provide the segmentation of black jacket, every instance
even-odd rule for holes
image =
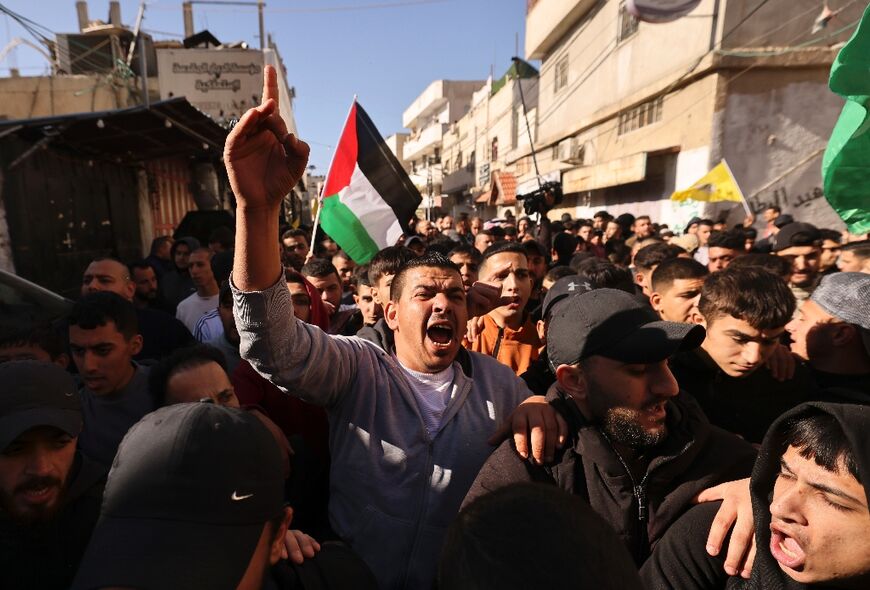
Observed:
[[[106,475],[105,468],[77,452],[64,504],[49,522],[26,525],[12,520],[7,513],[0,511],[0,589],[31,589],[48,590],[69,588],[72,582],[99,515]]]
[[[703,349],[699,349],[677,354],[670,360],[670,367],[681,389],[694,396],[712,424],[741,436],[751,443],[760,443],[771,424],[783,413],[796,406],[812,399],[814,387],[811,375],[805,366],[799,365],[792,379],[782,382],[775,380],[766,367],[761,367],[748,376],[741,378],[730,377],[723,372]]]
[[[648,557],[650,549],[671,525],[691,504],[692,499],[701,491],[716,484],[749,476],[756,451],[746,442],[709,424],[701,411],[691,399],[681,393],[668,404],[668,436],[664,443],[648,452],[646,471],[642,477],[631,476],[621,458],[599,428],[585,420],[575,404],[555,390],[548,394],[551,403],[568,423],[572,438],[549,466],[538,466],[522,459],[508,440],[502,444],[486,462],[465,499],[464,505],[479,496],[510,483],[533,481],[555,484],[565,491],[585,497],[598,514],[611,524],[639,565]]]
[[[525,381],[529,389],[536,395],[546,395],[551,385],[556,382],[556,378],[549,366],[549,361],[546,349],[544,349],[538,358],[530,363],[528,369],[519,377]]]
[[[749,581],[727,576],[723,570],[727,546],[723,547],[718,557],[709,557],[704,549],[707,534],[715,516],[716,504],[696,506],[675,523],[657,546],[650,558],[641,569],[641,576],[648,590],[662,590],[676,588],[683,590],[821,590],[825,586],[801,584],[788,577],[781,569],[769,551],[771,514],[769,508],[774,486],[780,470],[780,460],[785,449],[781,429],[785,421],[809,408],[815,408],[836,418],[850,443],[860,473],[870,473],[870,406],[813,402],[796,408],[784,415],[773,425],[765,438],[753,471],[750,486],[755,524],[756,557]],[[870,499],[870,482],[864,479],[865,495]]]
[[[340,542],[326,542],[315,556],[298,565],[286,560],[281,561],[270,569],[263,590],[377,590],[377,583],[371,571],[362,559],[358,556],[346,545]]]

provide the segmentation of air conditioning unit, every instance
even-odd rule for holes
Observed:
[[[571,138],[570,142],[566,145],[563,154],[566,156],[561,160],[566,163],[578,166],[583,166],[585,159],[585,144],[580,142],[577,138]]]

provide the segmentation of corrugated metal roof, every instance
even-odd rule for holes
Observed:
[[[83,157],[101,158],[127,162],[182,155],[218,157],[222,151],[228,130],[194,107],[183,96],[151,104],[109,111],[78,113],[49,117],[6,121],[0,122],[0,138],[11,134],[26,141],[46,143],[57,149],[67,149]]]

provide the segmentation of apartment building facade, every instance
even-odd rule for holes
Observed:
[[[531,0],[527,4],[525,58],[541,61],[534,135],[541,175],[561,180],[566,197],[562,206],[550,212],[553,219],[565,212],[584,218],[603,208],[615,213],[648,214],[677,228],[693,215],[729,216],[731,223],[743,219],[742,206],[691,203],[678,207],[668,199],[672,192],[689,186],[723,158],[727,160],[754,212],[774,203],[802,218],[830,228],[843,225],[821,196],[820,158],[843,102],[827,88],[828,71],[841,43],[848,39],[864,8],[861,2],[842,0],[828,2],[837,15],[822,31],[812,31],[820,6],[816,0],[703,0],[690,16],[663,25],[636,21],[620,0]],[[535,181],[529,150],[515,150],[504,164],[515,171],[520,186]]]

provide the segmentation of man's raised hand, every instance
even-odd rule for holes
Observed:
[[[239,206],[253,209],[260,208],[277,208],[283,198],[301,178],[307,165],[310,148],[307,144],[289,133],[279,111],[279,101],[276,70],[271,66],[265,66],[262,103],[246,112],[230,133],[225,143],[224,158],[230,183]]]

